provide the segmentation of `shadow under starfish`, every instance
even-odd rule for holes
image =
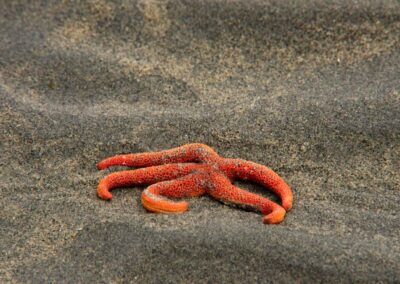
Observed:
[[[167,198],[195,197],[207,194],[222,202],[252,208],[264,215],[263,222],[269,224],[279,223],[283,220],[286,212],[292,208],[293,196],[290,188],[281,177],[265,166],[241,159],[233,159],[220,157],[213,149],[206,145],[198,143],[194,143],[164,151],[119,155],[108,158],[98,163],[97,168],[102,170],[112,166],[125,166],[139,168],[134,170],[129,170],[112,173],[102,179],[98,186],[97,193],[99,197],[105,200],[112,199],[111,189],[122,187],[138,185],[151,185],[142,192],[141,200],[143,205],[148,211],[160,213],[181,213],[188,209],[188,202],[182,201],[178,203]],[[273,191],[282,200],[282,207],[266,198],[239,188],[231,183],[235,180],[248,180],[259,184]]]

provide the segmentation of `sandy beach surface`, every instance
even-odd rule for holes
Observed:
[[[400,1],[356,1],[263,1],[253,0],[163,1],[159,0],[137,1],[0,1],[0,283],[342,283],[359,282],[400,283]],[[294,206],[281,225],[263,225],[260,214],[229,207],[206,196],[190,200],[190,211],[179,215],[160,215],[147,213],[140,203],[141,187],[116,190],[112,202],[106,202],[96,197],[96,187],[102,177],[122,167],[98,172],[95,164],[105,157],[122,153],[164,150],[192,142],[206,143],[224,157],[242,158],[266,165],[281,175],[294,190]],[[277,201],[275,196],[257,185],[238,183],[243,187]]]

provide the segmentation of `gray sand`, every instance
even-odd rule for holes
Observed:
[[[297,282],[400,282],[400,20],[400,1],[259,1],[255,0],[217,1],[55,1],[0,1],[0,191],[0,282],[71,283],[110,282],[114,283]],[[153,151],[171,148],[190,142],[205,142],[223,156],[247,159],[272,167],[292,186],[295,198],[293,209],[281,225],[264,225],[259,214],[229,207],[207,197],[192,199],[189,213],[178,215],[159,215],[147,213],[140,204],[141,187],[117,190],[111,203],[98,199],[95,193],[99,179],[115,169],[99,172],[94,165],[102,158],[119,153]],[[270,193],[255,185],[241,184],[245,188],[276,200]]]

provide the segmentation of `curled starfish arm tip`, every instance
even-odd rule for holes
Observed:
[[[158,200],[154,199],[143,193],[141,199],[143,207],[150,212],[157,213],[182,213],[188,210],[189,204],[189,203],[184,201],[180,202],[176,202],[164,200]]]
[[[169,197],[176,198],[202,196],[205,192],[198,184],[200,174],[191,174],[171,181],[158,182],[152,185],[142,192],[142,205],[149,211],[157,213],[181,213],[188,210],[189,203],[184,201],[176,202],[168,199]]]
[[[291,210],[292,209],[293,201],[293,195],[291,194],[289,195],[284,197],[282,201],[282,207],[287,211]]]
[[[101,162],[99,162],[96,166],[98,170],[104,170],[106,167],[103,166]]]
[[[115,156],[104,159],[97,164],[98,171],[99,170],[103,170],[113,166],[116,166],[121,165],[121,166],[125,165],[125,155],[117,155],[119,156]]]
[[[279,206],[279,207],[274,209],[272,212],[267,215],[263,217],[263,223],[266,224],[277,224],[282,222],[283,221],[286,214],[286,210],[283,208]]]
[[[98,197],[99,197],[104,200],[111,200],[112,198],[112,194],[110,193],[107,185],[103,183],[100,183],[98,187],[97,192]]]

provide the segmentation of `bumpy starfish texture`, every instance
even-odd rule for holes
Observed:
[[[188,209],[188,202],[182,201],[178,202],[170,200],[169,198],[195,197],[207,194],[222,202],[252,209],[264,215],[263,222],[269,224],[279,223],[283,220],[286,212],[292,208],[293,196],[290,188],[281,177],[265,166],[241,159],[233,159],[220,157],[214,150],[205,144],[194,143],[164,151],[121,155],[108,158],[98,163],[97,168],[102,170],[112,166],[123,166],[134,167],[138,169],[112,173],[102,179],[98,186],[97,193],[99,197],[105,200],[112,199],[111,189],[130,186],[151,185],[143,191],[141,196],[142,204],[148,211],[160,213],[181,213]],[[233,185],[233,181],[238,179],[251,181],[259,184],[271,190],[281,199],[282,207],[266,198],[239,188]]]

